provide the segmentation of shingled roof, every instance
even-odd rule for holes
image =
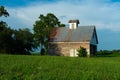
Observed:
[[[80,26],[76,29],[70,29],[67,27],[54,28],[51,33],[50,36],[50,42],[86,42],[91,41],[92,35],[93,37],[93,34],[94,30],[96,35],[95,26]]]

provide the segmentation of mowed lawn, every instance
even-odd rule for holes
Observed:
[[[88,58],[70,57],[50,56],[44,56],[22,55],[0,55],[0,80],[120,80],[120,57],[96,57]]]

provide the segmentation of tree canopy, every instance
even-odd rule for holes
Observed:
[[[8,17],[9,15],[9,14],[5,8],[3,7],[5,6],[0,6],[0,17],[5,16],[3,17]],[[6,22],[2,21],[0,21],[0,31],[4,29],[2,28],[5,28],[7,26]]]
[[[7,17],[8,15],[9,17],[9,14],[5,8],[3,7],[5,6],[0,6],[0,17],[3,16]]]
[[[42,13],[39,17],[39,20],[36,21],[34,25],[34,30],[33,28],[34,32],[34,35],[37,47],[39,44],[40,44],[45,47],[47,53],[48,46],[47,48],[48,44],[49,36],[52,29],[52,28],[57,27],[62,27],[63,26],[64,28],[65,25],[60,23],[59,19],[53,14],[52,13],[48,13],[45,17]]]
[[[8,26],[6,22],[2,21],[0,21],[0,53],[4,53],[17,54],[30,54],[30,53],[33,49],[34,48],[41,44],[42,45],[42,49],[43,53],[46,52],[47,52],[48,48],[48,44],[50,32],[51,32],[52,28],[57,27],[65,27],[65,25],[60,23],[59,19],[53,14],[51,13],[49,13],[46,15],[41,14],[39,17],[39,21],[38,19],[34,24],[34,29],[33,27],[34,32],[34,36],[30,31],[30,30],[26,28],[24,29],[20,29],[16,30],[12,29],[9,27]],[[5,8],[3,7],[5,6],[0,6],[0,17],[8,17],[9,15],[9,14]]]
[[[21,54],[30,54],[30,51],[32,51],[34,47],[34,42],[33,35],[28,28],[23,29],[15,30],[14,33],[13,37],[14,41],[13,46],[14,44],[14,49],[15,51],[14,52]]]
[[[26,29],[13,30],[13,29],[6,27],[1,31],[0,32],[0,51],[1,53],[16,54],[30,54],[30,51],[32,51],[34,47],[34,43],[33,34],[29,31],[30,30],[26,28]]]
[[[30,54],[30,50],[31,52],[34,47],[34,40],[33,36],[34,37],[32,33],[31,34],[30,30],[26,28],[24,29],[15,30],[10,28],[11,27],[8,27],[7,23],[3,21],[0,21],[0,53],[4,53],[15,54]],[[4,16],[5,17],[9,16],[9,14],[6,9],[2,6],[0,6],[0,17]]]

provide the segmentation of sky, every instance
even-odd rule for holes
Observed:
[[[33,29],[33,25],[38,18],[40,14],[44,14],[45,15],[48,13],[52,13],[63,23],[67,25],[68,25],[68,21],[72,19],[79,19],[80,21],[80,22],[79,26],[86,25],[86,26],[91,25],[95,25],[96,27],[99,42],[98,46],[98,50],[107,50],[120,49],[120,0],[0,0],[0,5],[4,6],[7,10],[9,12],[10,16],[6,18],[2,17],[1,19],[7,22],[7,23],[10,27],[15,29],[24,28],[28,28],[32,30]]]

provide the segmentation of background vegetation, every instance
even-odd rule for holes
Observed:
[[[97,52],[96,56],[101,57],[120,57],[120,50],[101,50]]]
[[[40,48],[42,49],[41,52],[42,54],[47,53],[48,47],[49,36],[52,29],[52,28],[57,27],[65,27],[65,25],[61,23],[57,17],[53,14],[52,13],[48,13],[45,17],[42,13],[39,17],[39,18],[40,19],[35,21],[33,31],[35,33],[31,33],[29,29],[28,28],[15,30],[10,28],[7,24],[6,22],[2,21],[0,21],[0,51],[1,53],[14,54],[30,54],[30,53],[33,49],[38,47],[39,45],[43,46]],[[0,6],[0,17],[8,17],[9,15],[9,14],[5,8],[3,7],[5,6]]]
[[[35,48],[34,43],[34,37],[33,35],[28,28],[15,30],[10,28],[7,24],[6,22],[2,21],[0,21],[0,53],[15,54],[30,54],[30,51],[34,50],[32,49]],[[0,6],[0,17],[8,17],[9,15],[9,14],[5,8],[3,7],[5,6]]]

